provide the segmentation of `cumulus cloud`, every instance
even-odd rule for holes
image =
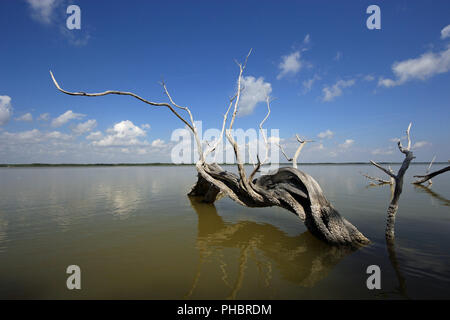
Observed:
[[[165,145],[164,140],[158,139],[157,139],[153,141],[151,145],[153,146],[151,147],[164,147]]]
[[[314,75],[311,79],[306,80],[302,82],[303,88],[303,92],[304,94],[310,91],[311,91],[313,85],[316,81],[321,79],[318,75]]]
[[[350,79],[352,80],[340,80],[330,87],[331,86],[327,86],[323,88],[323,101],[325,102],[329,102],[333,100],[337,97],[342,95],[343,91],[341,89],[353,86],[355,83],[355,79]]]
[[[50,114],[48,113],[44,113],[40,115],[37,119],[39,121],[48,121],[50,118]]]
[[[392,152],[394,152],[392,148],[390,148],[386,150],[378,148],[379,149],[375,149],[371,151],[371,154],[376,155],[389,155],[394,153]]]
[[[431,143],[427,141],[419,141],[415,143],[412,146],[413,149],[417,149],[428,146],[431,146]]]
[[[308,44],[309,43],[311,39],[310,34],[307,34],[304,39],[303,42],[304,44]]]
[[[150,127],[150,124],[142,124],[141,127],[142,129],[146,130],[150,129],[151,125]]]
[[[392,67],[392,70],[395,76],[395,79],[385,78],[380,78],[377,86],[392,87],[400,85],[412,80],[421,80],[423,81],[438,74],[447,73],[450,69],[450,46],[446,49],[436,53],[432,52],[428,52],[421,55],[420,57],[406,60],[394,63]]]
[[[52,21],[54,9],[56,8],[59,2],[60,1],[54,0],[27,0],[27,4],[28,3],[31,10],[31,14],[34,19],[42,23],[47,24],[51,23]]]
[[[285,56],[282,57],[282,61],[279,65],[279,69],[281,70],[277,77],[278,80],[282,78],[287,75],[294,75],[299,72],[302,66],[301,55],[300,51],[297,51]]]
[[[11,133],[12,132],[3,132],[0,137],[7,140],[9,144],[15,144],[19,143],[28,144],[32,144],[41,142],[49,140],[65,140],[63,141],[69,140],[73,138],[71,135],[65,134],[58,131],[44,132],[39,131],[41,130],[35,129],[31,130]]]
[[[97,121],[94,119],[90,119],[85,122],[78,124],[73,130],[74,133],[79,135],[92,131],[97,125]]]
[[[346,139],[344,143],[340,144],[339,143],[339,147],[346,149],[350,147],[354,144],[355,141],[352,139]]]
[[[448,25],[442,29],[441,32],[441,39],[445,39],[450,37],[450,25]]]
[[[145,131],[128,120],[125,120],[115,124],[112,128],[107,130],[108,135],[99,140],[96,140],[91,143],[95,146],[105,147],[130,146],[137,146],[148,145],[147,141],[138,139],[141,137],[145,137],[146,135]]]
[[[12,112],[11,102],[11,98],[8,96],[0,96],[0,125],[2,125],[6,124],[9,120],[11,116]]]
[[[32,113],[27,113],[23,115],[14,119],[17,121],[31,122],[33,119],[32,115],[30,114]]]
[[[52,126],[55,127],[59,127],[65,124],[69,121],[75,119],[80,119],[84,117],[85,115],[72,112],[72,110],[69,110],[52,120]]]
[[[95,131],[97,132],[91,132],[88,136],[87,134],[86,139],[91,140],[100,140],[103,136],[103,134],[99,131]]]
[[[322,139],[332,138],[334,136],[334,132],[330,131],[332,130],[327,129],[326,131],[322,132],[320,132],[317,136]]]
[[[270,96],[272,90],[271,83],[265,82],[263,77],[256,78],[252,76],[242,77],[241,83],[244,88],[243,92],[242,90],[239,106],[239,115],[242,116],[247,115],[252,113],[256,105],[261,102],[264,102],[268,96]]]

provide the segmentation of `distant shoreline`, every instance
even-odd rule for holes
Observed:
[[[104,163],[82,164],[78,164],[62,163],[58,164],[44,163],[33,163],[29,164],[0,164],[0,168],[5,167],[15,168],[20,167],[120,167],[143,166],[196,166],[192,163],[186,164],[162,163]],[[370,162],[336,162],[338,163],[330,162],[324,162],[322,163],[299,163],[299,165],[365,165],[370,165]],[[389,165],[400,165],[402,162],[379,162],[380,164]],[[429,162],[414,162],[410,165],[422,165],[429,164]],[[448,162],[436,162],[433,164],[448,164]],[[224,166],[233,166],[236,164],[218,164]],[[279,165],[284,165],[288,166],[292,163],[279,163]],[[244,165],[251,165],[249,162]]]

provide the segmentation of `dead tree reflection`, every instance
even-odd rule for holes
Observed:
[[[278,271],[285,280],[306,287],[312,287],[318,282],[327,277],[329,273],[344,257],[359,249],[345,246],[341,247],[328,245],[315,237],[308,231],[296,236],[290,236],[281,230],[272,225],[250,221],[241,221],[234,223],[226,223],[218,214],[216,208],[213,204],[205,203],[194,197],[189,197],[192,207],[198,215],[198,231],[196,244],[199,251],[199,260],[192,287],[185,297],[189,299],[194,293],[198,285],[206,260],[210,261],[212,256],[217,257],[222,273],[222,281],[231,290],[226,299],[235,299],[242,286],[250,260],[255,263],[258,271],[258,281],[266,288],[272,288],[272,279],[274,270]],[[230,266],[224,261],[223,250],[227,248],[239,249],[238,269],[235,281],[230,281],[229,270]]]
[[[431,189],[430,186],[426,186],[419,184],[415,184],[414,186],[416,191],[423,193],[429,194],[432,198],[438,200],[442,205],[446,206],[450,206],[450,200],[439,194]]]

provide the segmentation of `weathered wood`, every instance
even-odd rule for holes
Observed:
[[[413,177],[419,178],[421,178],[413,182],[415,184],[421,184],[440,174],[444,173],[450,170],[450,166],[448,166],[441,169],[425,175],[416,175]]]
[[[278,206],[286,209],[295,214],[303,221],[310,232],[327,243],[335,245],[341,245],[358,246],[366,244],[370,241],[362,234],[352,224],[342,217],[326,198],[317,182],[309,175],[294,168],[281,168],[273,174],[261,176],[250,183],[253,189],[260,197],[253,197],[247,192],[237,175],[225,171],[216,164],[198,164],[198,169],[203,179],[199,179],[198,183],[202,185],[207,181],[217,188],[222,190],[232,199],[242,205],[249,207],[263,207]],[[205,188],[194,186],[194,190],[204,190],[205,194],[209,191]],[[194,195],[201,196],[198,191]]]
[[[390,179],[392,180],[386,180],[381,178],[370,176],[366,174],[361,173],[362,175],[368,179],[376,182],[380,185],[387,184],[393,184],[394,182],[393,178]]]

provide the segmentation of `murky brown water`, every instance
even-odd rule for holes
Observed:
[[[397,219],[395,250],[387,250],[384,238],[385,214],[389,199],[389,187],[367,187],[367,182],[358,172],[380,175],[377,169],[367,166],[341,165],[314,165],[301,168],[316,178],[335,207],[372,240],[372,244],[355,252],[330,247],[315,239],[295,216],[280,208],[251,209],[242,207],[228,199],[222,199],[213,206],[191,201],[186,195],[196,176],[195,167],[109,167],[77,168],[0,168],[0,298],[63,299],[79,298],[96,299],[222,299],[226,298],[259,299],[373,298],[377,299],[402,298],[450,298],[450,178],[445,174],[434,179],[431,190],[415,187],[409,183],[413,174],[423,173],[426,166],[414,165],[408,170]],[[66,287],[66,267],[73,264],[80,266],[82,274],[82,290],[70,292]],[[366,286],[366,267],[375,263],[381,267],[381,290],[369,291]]]

